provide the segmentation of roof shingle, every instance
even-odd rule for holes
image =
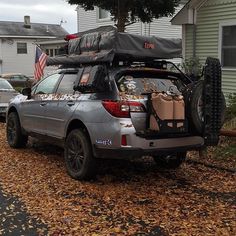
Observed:
[[[33,23],[30,24],[32,28],[28,28],[24,27],[24,23],[22,22],[1,21],[0,22],[0,37],[4,35],[5,36],[32,36],[39,36],[58,37],[62,37],[69,33],[63,28],[59,25],[53,24]]]

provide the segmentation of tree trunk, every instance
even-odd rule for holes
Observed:
[[[118,9],[116,18],[117,20],[117,26],[118,32],[124,32],[126,27],[126,23],[128,22],[128,13],[129,15],[127,8],[128,10],[127,6],[128,8],[127,4],[127,0],[118,0]]]
[[[126,18],[123,16],[121,16],[118,18],[117,25],[118,32],[124,32],[125,30]]]

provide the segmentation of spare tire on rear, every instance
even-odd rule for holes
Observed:
[[[190,127],[190,131],[201,135],[203,134],[204,124],[204,113],[203,92],[203,86],[204,82],[205,81],[201,80],[196,83],[192,84],[188,87],[190,88],[187,93],[186,96],[186,109]],[[221,104],[221,127],[222,127],[224,123],[226,106],[225,98],[223,93],[221,93],[221,98],[222,100],[220,104]]]

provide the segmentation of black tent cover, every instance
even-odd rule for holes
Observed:
[[[125,61],[149,61],[155,59],[165,59],[180,58],[182,51],[182,44],[181,39],[168,39],[151,36],[150,37],[118,32],[116,28],[112,26],[104,26],[76,34],[77,38],[73,39],[68,42],[68,54],[63,56],[51,57],[47,58],[47,65],[58,65],[92,63],[113,62],[114,60]]]

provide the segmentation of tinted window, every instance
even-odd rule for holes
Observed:
[[[13,75],[11,79],[15,81],[24,81],[28,80],[24,77],[20,75],[15,75],[14,77]]]
[[[64,75],[61,81],[57,90],[57,93],[60,94],[66,94],[73,93],[74,90],[73,89],[75,81],[77,77],[77,73],[75,74],[64,74]]]
[[[35,91],[35,94],[48,94],[53,93],[55,87],[61,75],[62,74],[55,74],[51,75],[46,78],[41,82],[38,85]]]
[[[222,30],[222,65],[225,67],[236,67],[236,25],[232,25],[234,26],[224,26]]]
[[[80,78],[80,83],[78,84],[83,85],[84,85],[88,84],[90,77],[90,75],[92,68],[91,66],[89,67],[84,68],[84,69],[81,79]]]
[[[0,80],[0,90],[3,89],[13,89],[11,85],[6,81],[2,80]]]
[[[124,92],[130,94],[139,94],[152,92],[156,91],[160,92],[169,90],[169,87],[173,85],[171,81],[172,80],[165,77],[168,77],[160,74],[159,74],[144,72],[140,73],[140,72],[133,72],[125,74],[124,75],[117,79],[117,86],[120,92]]]
[[[30,78],[24,75],[22,77],[26,80],[27,80],[29,79]]]

